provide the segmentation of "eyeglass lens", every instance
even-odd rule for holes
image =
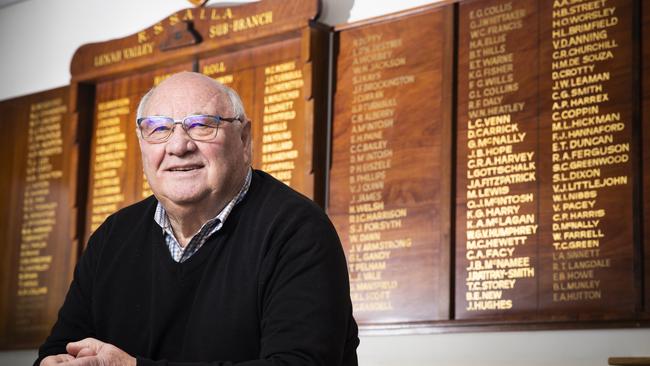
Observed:
[[[217,116],[198,115],[186,117],[181,123],[184,129],[192,139],[199,140],[208,140],[215,136],[221,120]],[[166,140],[171,134],[176,123],[172,118],[157,116],[143,118],[140,122],[140,127],[144,140],[157,142]]]

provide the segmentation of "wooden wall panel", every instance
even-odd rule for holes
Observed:
[[[70,168],[66,158],[71,152],[73,144],[71,140],[68,106],[69,89],[65,87],[3,102],[3,125],[13,124],[6,131],[5,155],[13,160],[2,165],[11,173],[3,176],[3,188],[7,191],[3,206],[5,225],[3,235],[3,257],[2,306],[4,317],[1,330],[1,348],[15,348],[36,347],[49,332],[68,287],[77,253],[71,242],[71,214]]]
[[[460,4],[458,188],[457,233],[457,317],[462,318],[513,316],[554,320],[596,317],[630,317],[639,299],[635,291],[633,183],[636,175],[632,167],[633,98],[629,98],[634,76],[632,1],[614,1],[590,7],[540,1],[467,1]]]
[[[633,1],[611,0],[594,8],[565,6],[553,8],[553,4],[540,2],[540,125],[539,154],[545,159],[540,159],[539,296],[540,309],[571,319],[630,317],[639,301],[635,286],[635,218],[634,187],[637,173],[631,162],[636,161],[633,135],[635,98],[629,98],[635,82]],[[591,16],[589,22],[579,21],[583,16]]]
[[[372,24],[340,30],[333,128],[332,163],[328,212],[338,230],[347,254],[351,284],[351,294],[357,321],[364,326],[414,323],[448,319],[449,315],[448,281],[449,245],[449,207],[443,206],[450,194],[450,177],[440,173],[449,171],[451,156],[446,148],[450,140],[451,121],[443,119],[451,104],[443,88],[452,76],[447,67],[451,65],[452,28],[453,8],[449,6]]]
[[[6,158],[0,159],[0,266],[2,275],[0,277],[0,314],[7,314],[10,305],[9,300],[9,283],[13,280],[16,274],[9,272],[13,257],[13,253],[17,249],[12,240],[14,230],[10,230],[10,220],[18,215],[13,213],[12,190],[17,180],[14,176],[14,144],[16,140],[16,126],[20,125],[13,122],[18,120],[16,109],[18,104],[16,100],[8,100],[0,103],[0,127],[3,132],[0,136],[0,155]],[[8,345],[7,332],[7,323],[10,319],[3,315],[0,319],[0,347],[4,348]]]
[[[536,0],[514,1],[469,1],[460,3],[459,20],[459,51],[457,160],[456,261],[456,318],[461,319],[495,317],[505,313],[530,313],[537,309],[537,210],[539,198],[537,192],[537,98],[538,80],[535,72],[538,64],[537,33],[538,12]],[[498,23],[490,20],[501,16]]]
[[[482,241],[468,241],[463,249],[462,236],[469,238],[477,232],[463,222],[462,212],[470,203],[459,202],[457,229],[458,271],[464,274],[463,256],[483,255],[482,265],[475,276],[485,288],[476,298],[486,316],[518,315],[542,319],[568,319],[589,318],[596,311],[602,319],[616,313],[620,319],[630,315],[636,302],[633,256],[634,249],[632,184],[634,176],[630,161],[633,101],[627,96],[632,87],[632,2],[611,2],[613,7],[599,10],[545,2],[474,1],[462,3],[461,17],[461,41],[459,85],[459,173],[464,167],[463,135],[464,99],[469,95],[468,110],[472,110],[471,86],[465,93],[463,66],[468,65],[467,78],[472,78],[471,39],[468,47],[469,63],[464,63],[463,33],[480,35],[473,45],[482,45],[490,54],[479,59],[484,73],[497,72],[497,76],[484,76],[476,81],[493,84],[478,93],[508,90],[504,99],[519,115],[496,110],[490,120],[474,120],[474,125],[496,137],[471,141],[468,130],[468,143],[493,143],[492,151],[507,150],[483,160],[484,167],[468,172],[468,177],[492,170],[496,180],[515,180],[523,191],[504,184],[481,191],[497,207],[465,213],[467,217],[490,212],[498,218],[475,218],[474,222],[493,230],[488,242],[496,245],[510,240],[511,245],[471,252],[469,246]],[[490,103],[490,99],[477,93],[477,102]],[[512,141],[525,148],[511,151]],[[464,187],[464,174],[460,173],[458,185]],[[514,31],[511,35],[503,35],[499,28]],[[462,293],[456,293],[457,305],[462,303]],[[583,24],[584,16],[596,20]],[[512,67],[514,74],[500,72]],[[526,24],[527,32],[516,32]],[[463,27],[466,13],[470,21]],[[504,41],[503,48],[498,42],[500,36]],[[476,152],[491,151],[479,147]],[[520,202],[506,203],[517,198]]]
[[[457,2],[457,69],[455,129],[455,158],[450,157],[455,186],[442,192],[455,195],[454,240],[441,241],[454,251],[453,261],[440,263],[452,273],[450,323],[441,318],[430,318],[437,326],[470,329],[492,324],[533,324],[537,327],[551,327],[572,322],[625,321],[646,316],[639,314],[643,279],[638,217],[641,213],[635,197],[640,191],[637,164],[645,170],[635,138],[637,98],[629,96],[639,88],[636,42],[634,9],[640,4],[628,0],[588,3],[540,1],[470,0]],[[358,92],[364,87],[382,82],[390,75],[383,69],[374,73],[361,60],[367,54],[375,61],[399,48],[382,41],[384,33],[370,33],[432,8],[427,7],[340,27],[333,129],[334,133],[329,212],[346,243],[357,315],[366,330],[378,324],[390,327],[397,323],[407,326],[422,320],[416,310],[392,307],[418,293],[419,299],[412,307],[429,305],[427,282],[418,277],[422,272],[432,279],[426,253],[403,259],[390,251],[390,259],[379,261],[363,251],[355,220],[386,212],[390,196],[383,191],[366,205],[353,205],[357,155],[351,150],[370,144],[359,140],[352,130],[368,121],[361,121],[373,104],[356,98],[367,98],[377,106],[392,96],[384,90],[376,97]],[[385,311],[365,311],[371,302],[364,291],[374,283],[373,274],[389,279],[391,265],[408,270],[411,283],[406,286],[395,280],[392,286],[413,291],[383,291]],[[413,182],[405,195],[417,196],[422,186],[440,186],[441,181],[425,184],[408,167],[418,164],[429,169],[430,159],[397,160],[396,143],[381,132],[387,144],[376,149],[392,153],[387,175],[398,169]],[[400,39],[399,47],[426,48],[426,42],[418,40],[410,18],[408,23],[393,27],[408,35]],[[409,97],[410,115],[425,111],[431,105]],[[412,139],[418,145],[433,140],[426,127],[420,127],[420,137]],[[417,225],[417,229],[409,228],[409,235],[423,231],[426,226]],[[402,105],[398,99],[394,107],[396,116]],[[401,97],[416,88],[401,89]],[[370,271],[368,262],[382,269]],[[427,192],[424,197],[431,199],[437,192]],[[443,26],[439,26],[436,35],[446,32]],[[409,133],[400,130],[399,136],[405,138]],[[443,138],[443,148],[452,144]],[[400,76],[410,75],[402,67]],[[437,211],[446,208],[438,203]],[[422,152],[412,156],[428,156]]]

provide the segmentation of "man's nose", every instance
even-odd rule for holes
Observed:
[[[196,145],[194,139],[193,141],[184,129],[180,123],[175,124],[171,134],[166,144],[166,151],[171,154],[178,155],[183,155],[196,149]]]

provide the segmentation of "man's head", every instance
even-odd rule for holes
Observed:
[[[251,162],[251,147],[250,124],[245,115],[241,101],[235,92],[210,78],[198,73],[183,72],[170,77],[148,93],[143,98],[138,109],[138,118],[152,116],[167,116],[179,121],[190,115],[212,115],[229,118],[237,118],[232,122],[221,121],[214,137],[206,141],[197,141],[191,138],[181,124],[175,124],[169,138],[163,142],[153,142],[146,140],[138,129],[138,134],[144,172],[155,195],[166,208],[173,206],[201,206],[229,199],[236,194]]]

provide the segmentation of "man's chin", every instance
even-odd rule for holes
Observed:
[[[207,196],[205,193],[197,192],[172,192],[172,193],[157,195],[156,196],[162,198],[163,203],[170,203],[179,206],[194,205],[205,200]]]

